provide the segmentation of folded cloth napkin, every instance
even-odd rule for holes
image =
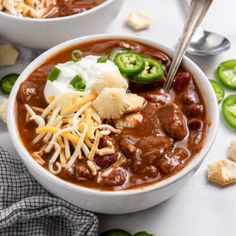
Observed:
[[[0,235],[9,236],[67,236],[93,236],[97,235],[98,221],[97,217],[92,213],[81,209],[61,199],[54,197],[49,193],[39,184],[35,181],[21,162],[13,157],[7,152],[0,147]]]

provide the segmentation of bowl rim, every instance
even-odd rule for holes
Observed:
[[[211,117],[211,125],[208,130],[204,146],[196,155],[187,166],[186,166],[175,174],[159,182],[150,183],[140,187],[138,187],[116,191],[108,191],[88,188],[68,182],[52,174],[47,170],[39,165],[31,156],[23,144],[17,131],[18,130],[15,117],[15,103],[16,97],[20,84],[38,67],[54,54],[76,45],[87,42],[105,39],[123,39],[132,40],[152,46],[165,52],[169,55],[173,56],[174,50],[162,44],[160,44],[152,40],[136,36],[122,35],[98,34],[97,35],[93,35],[81,37],[64,42],[46,51],[30,63],[21,74],[14,86],[9,98],[8,112],[7,117],[7,124],[11,139],[21,159],[29,170],[36,172],[38,176],[43,176],[53,182],[57,188],[69,189],[75,192],[83,192],[84,194],[106,196],[115,196],[132,195],[146,192],[150,192],[167,187],[183,178],[190,173],[197,167],[198,167],[208,153],[214,142],[216,136],[219,119],[219,113],[218,104],[213,90],[206,76],[200,68],[195,63],[185,56],[183,62],[183,63],[190,71],[194,71],[201,80],[205,90],[207,91],[208,101],[209,105],[208,110],[211,106],[212,119]]]
[[[52,22],[57,22],[64,21],[76,18],[81,16],[85,16],[93,13],[100,10],[100,9],[104,8],[109,5],[116,0],[104,0],[106,1],[90,9],[83,12],[61,17],[49,18],[39,18],[21,17],[12,15],[2,11],[0,11],[0,16],[7,17],[12,18],[10,19],[17,20],[27,22],[45,23]]]

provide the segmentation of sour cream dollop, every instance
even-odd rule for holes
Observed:
[[[109,72],[116,73],[120,76],[121,75],[118,68],[111,60],[107,60],[106,62],[102,63],[98,63],[97,60],[100,56],[94,56],[90,55],[83,58],[78,62],[74,62],[70,61],[65,63],[57,64],[56,66],[61,72],[57,79],[53,81],[47,80],[44,92],[45,97],[48,98],[52,96],[56,98],[66,93],[70,93],[76,90],[70,85],[71,80],[77,75],[81,76],[81,78],[85,81],[86,85],[85,91],[90,90],[91,86],[95,81],[99,80],[100,76],[105,72]]]

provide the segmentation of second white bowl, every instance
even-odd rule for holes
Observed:
[[[17,17],[0,11],[0,34],[7,38],[13,42],[18,43],[27,47],[42,49],[47,49],[67,40],[78,37],[91,34],[96,34],[103,33],[106,28],[114,19],[123,5],[124,0],[106,0],[105,2],[98,6],[90,10],[70,16],[54,18],[42,19],[37,19]]]

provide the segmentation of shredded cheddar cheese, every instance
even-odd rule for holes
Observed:
[[[95,94],[91,94],[84,98],[79,101],[66,109],[62,112],[62,115],[66,115],[70,114],[74,112],[87,103],[94,100],[96,97],[96,95]]]

